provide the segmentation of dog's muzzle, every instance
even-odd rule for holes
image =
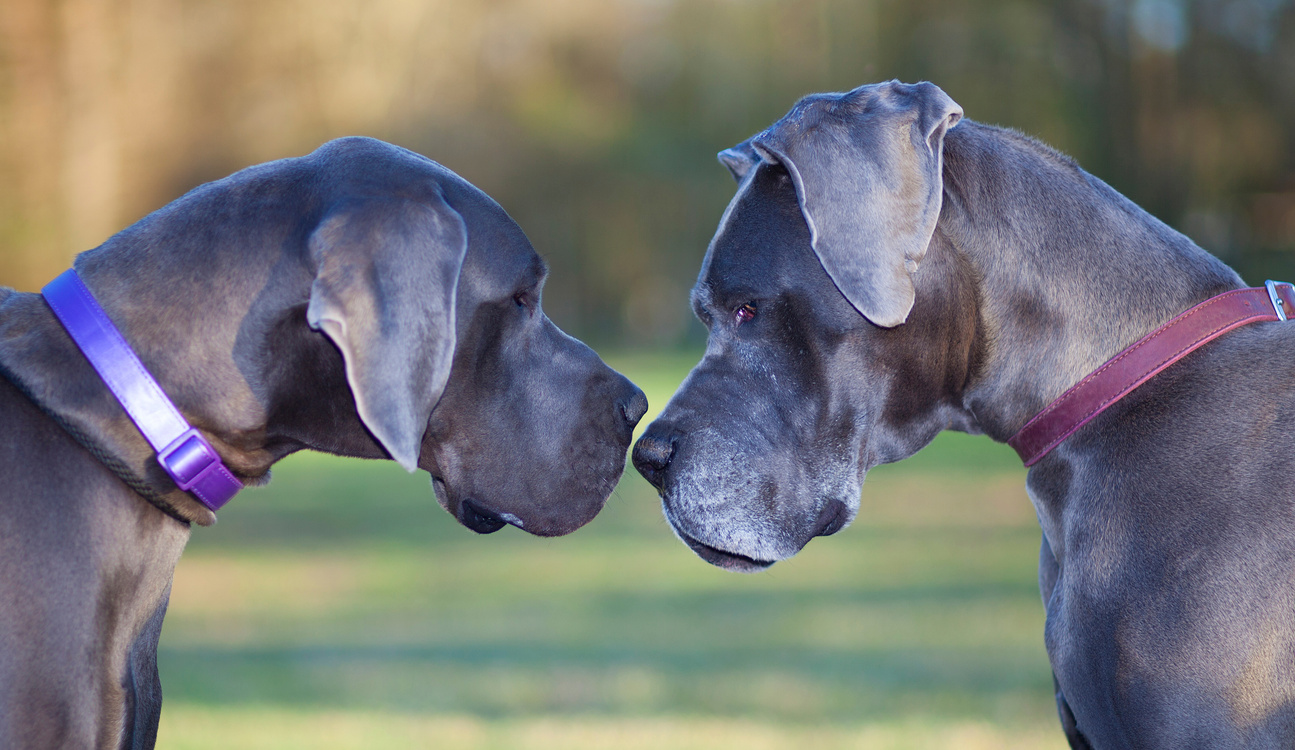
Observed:
[[[747,556],[731,552],[712,546],[701,541],[681,530],[667,507],[664,512],[668,522],[679,538],[703,560],[713,565],[730,571],[750,573],[756,572],[769,568],[775,561],[760,560]]]
[[[821,536],[830,536],[841,530],[848,522],[850,518],[850,512],[846,504],[839,500],[834,499],[827,502],[821,510],[813,533],[811,538]]]

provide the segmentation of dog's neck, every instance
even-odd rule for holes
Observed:
[[[312,276],[292,253],[283,253],[270,262],[243,255],[227,266],[186,275],[173,273],[166,252],[132,233],[133,227],[77,259],[78,273],[181,413],[205,434],[232,472],[249,486],[267,481],[271,464],[303,447],[343,454],[379,458],[385,455],[356,417],[340,356],[324,336],[307,327],[304,310]],[[113,471],[139,480],[149,501],[184,520],[209,526],[215,515],[187,493],[178,490],[157,463],[152,450],[39,296],[8,291],[0,298],[0,371],[105,462],[120,461]],[[348,409],[311,409],[319,403],[352,404]]]
[[[180,520],[206,525],[214,523],[214,514],[195,499],[177,489],[152,457],[151,449],[39,296],[6,291],[0,303],[0,375],[4,376],[122,480],[155,505]]]
[[[1187,308],[1214,295],[1243,285],[1237,274],[1189,240],[1150,215],[1058,153],[1020,134],[964,120],[947,135],[944,152],[944,204],[937,232],[965,259],[978,278],[978,340],[984,358],[963,395],[963,404],[983,431],[998,441],[1006,440],[1038,411],[1111,356]]]

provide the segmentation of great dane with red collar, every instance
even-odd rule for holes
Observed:
[[[961,109],[935,85],[891,83],[805,98],[768,130],[720,155],[740,184],[704,260],[691,302],[710,332],[706,354],[635,447],[634,464],[660,491],[666,517],[680,538],[708,562],[736,570],[757,570],[793,555],[816,536],[836,533],[858,513],[861,484],[868,468],[908,457],[946,428],[1007,440],[1043,408],[1117,352],[1204,299],[1243,286],[1236,273],[1060,154],[1021,134],[961,119]],[[1039,580],[1047,617],[1045,635],[1063,728],[1074,748],[1289,748],[1295,745],[1295,359],[1295,326],[1260,322],[1233,331],[1181,359],[1077,430],[1032,467],[1026,484],[1043,530]]]
[[[272,463],[301,448],[368,458],[393,458],[408,470],[428,470],[439,502],[470,529],[486,534],[508,523],[540,536],[567,534],[597,514],[622,472],[633,428],[647,407],[642,392],[550,322],[539,305],[547,268],[502,207],[449,170],[417,154],[372,139],[350,138],[328,143],[309,156],[255,166],[193,191],[77,258],[75,270],[184,417],[204,434],[240,482],[267,481]],[[214,523],[213,511],[177,486],[41,297],[0,289],[0,748],[150,748],[155,741],[161,698],[155,652],[175,566],[194,524]]]

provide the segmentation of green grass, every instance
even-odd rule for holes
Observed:
[[[1039,534],[1013,453],[982,438],[947,434],[911,460],[870,473],[858,522],[758,576],[728,574],[699,561],[668,531],[651,488],[630,471],[595,522],[566,538],[540,540],[510,528],[483,538],[462,528],[436,505],[425,475],[407,475],[395,465],[302,454],[281,463],[270,486],[241,494],[212,529],[199,529],[180,564],[159,655],[167,700],[161,733],[162,747],[354,747],[554,748],[611,747],[1059,747],[1034,571]],[[644,386],[655,410],[662,406],[695,357],[612,357],[612,363]]]

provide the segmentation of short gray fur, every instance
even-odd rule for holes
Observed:
[[[234,473],[251,486],[267,481],[272,463],[303,448],[366,458],[388,458],[430,472],[437,500],[468,527],[485,534],[510,523],[540,535],[563,535],[598,513],[622,472],[633,427],[647,407],[643,393],[551,323],[539,306],[546,268],[521,231],[498,204],[449,170],[419,155],[372,139],[348,138],[326,144],[309,156],[263,164],[198,188],[78,257],[76,270],[188,421],[203,431]],[[170,482],[145,442],[38,295],[0,288],[0,682],[0,748],[152,748],[162,700],[156,651],[175,565],[195,524],[213,524],[214,514]],[[224,512],[259,499],[245,491]],[[148,501],[118,476],[151,493]],[[88,445],[115,467],[93,458]]]
[[[682,539],[705,559],[737,570],[757,570],[796,553],[815,536],[834,533],[855,516],[866,470],[911,455],[945,428],[983,434],[1003,442],[1056,396],[1112,355],[1193,304],[1244,284],[1230,268],[1056,152],[1018,133],[967,121],[936,86],[890,83],[806,98],[769,130],[719,155],[740,184],[705,258],[693,296],[694,309],[711,331],[706,354],[634,449],[635,466],[661,491],[666,517]],[[1276,322],[1249,325],[1199,349],[1093,420],[1031,469],[1026,485],[1043,529],[1039,582],[1047,616],[1045,635],[1064,730],[1075,748],[1287,748],[1295,746],[1295,384],[1295,328]],[[908,238],[930,204],[930,184],[940,186],[939,217],[916,254]]]

